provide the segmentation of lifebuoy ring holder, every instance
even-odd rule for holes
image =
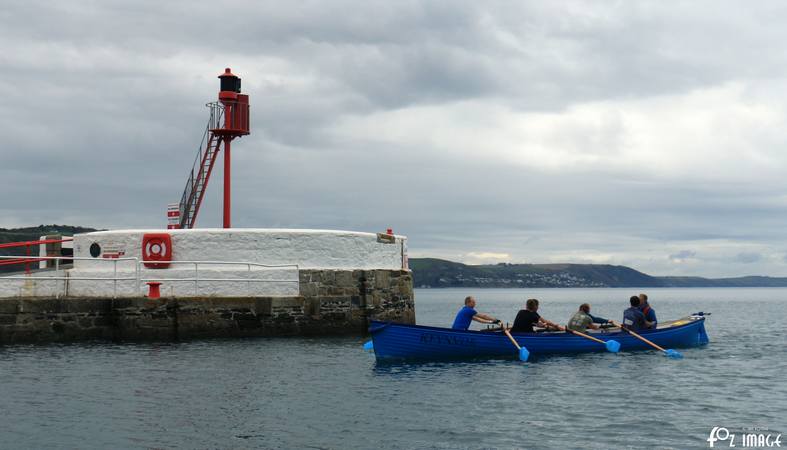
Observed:
[[[143,235],[141,252],[145,267],[157,269],[167,268],[171,265],[169,263],[172,259],[172,245],[170,233],[147,233]]]

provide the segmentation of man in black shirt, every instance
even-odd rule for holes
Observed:
[[[537,312],[539,304],[538,299],[528,299],[526,303],[526,309],[520,310],[517,315],[510,331],[513,332],[520,332],[530,333],[534,332],[533,326],[538,326],[548,328],[560,329],[559,325],[542,318]]]

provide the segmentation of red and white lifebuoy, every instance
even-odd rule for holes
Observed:
[[[165,268],[169,267],[169,263],[172,259],[172,249],[171,236],[166,233],[148,233],[143,235],[142,244],[142,257],[146,268]]]

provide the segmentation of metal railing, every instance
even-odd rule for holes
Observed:
[[[210,110],[209,125],[209,129],[221,133],[236,135],[245,135],[249,134],[249,108],[248,99],[244,101],[221,100],[221,101],[207,103],[206,105]]]
[[[268,265],[250,262],[224,261],[169,261],[168,264],[181,264],[194,265],[194,277],[180,278],[167,278],[143,276],[143,269],[148,272],[161,269],[145,269],[144,264],[156,263],[160,265],[161,261],[142,261],[135,257],[111,258],[73,257],[39,257],[37,258],[55,261],[55,275],[62,271],[63,276],[35,276],[31,273],[20,275],[0,276],[0,281],[7,280],[63,281],[63,296],[68,297],[68,281],[113,281],[113,298],[117,298],[118,281],[135,281],[135,290],[140,295],[142,291],[142,283],[150,281],[163,282],[193,282],[195,296],[199,296],[199,282],[224,282],[245,283],[250,290],[251,283],[299,283],[299,279],[220,278],[200,277],[200,265],[237,266],[246,266],[248,273],[253,273],[252,267],[258,267],[267,269],[292,268],[299,272],[298,264],[274,265]],[[60,267],[60,260],[82,260],[113,264],[112,277],[100,277],[72,276]],[[118,275],[118,263],[128,261],[133,262],[133,276]],[[18,258],[17,256],[0,256],[0,260]],[[58,298],[62,295],[58,292],[54,295]]]
[[[209,278],[199,277],[199,265],[228,265],[247,266],[247,273],[252,273],[251,267],[260,267],[268,269],[285,268],[294,268],[298,272],[298,265],[294,264],[282,265],[269,265],[247,262],[221,261],[169,261],[168,264],[194,264],[194,278],[140,278],[140,282],[156,281],[159,282],[194,282],[195,296],[198,295],[199,282],[246,282],[250,288],[249,282],[270,282],[293,283],[299,283],[299,279],[291,280],[265,279],[241,278]],[[147,263],[161,263],[161,261],[140,261],[138,267]]]
[[[0,261],[0,265],[8,265],[25,264],[25,272],[30,274],[30,262],[38,262],[47,259],[37,256],[39,255],[31,255],[31,247],[37,247],[43,244],[53,244],[74,241],[70,236],[62,239],[49,239],[15,242],[0,244],[0,249],[17,248],[24,247],[26,254],[24,255],[17,255],[13,257],[3,257],[7,261]],[[11,256],[9,255],[2,255],[5,256]]]
[[[210,109],[208,124],[208,130],[215,129],[219,129],[225,126],[225,120],[224,116],[225,112],[225,106],[220,102],[209,102],[204,105]]]
[[[214,117],[214,112],[211,108],[211,114],[199,145],[197,154],[196,156],[179,204],[181,224],[181,228],[191,228],[194,221],[196,210],[201,199],[196,198],[200,195],[198,191],[203,187],[207,174],[205,164],[213,157],[213,153],[217,150],[218,138],[210,131],[215,121],[220,119]]]
[[[45,260],[55,260],[55,274],[61,272],[60,263],[61,260],[70,260],[68,261],[81,260],[111,262],[113,263],[113,277],[81,277],[59,276],[34,276],[28,271],[26,275],[20,276],[0,276],[0,281],[19,279],[19,280],[64,281],[63,286],[63,296],[68,296],[68,281],[72,280],[87,281],[113,281],[113,298],[117,298],[117,281],[137,281],[137,286],[139,286],[140,271],[138,258],[134,257],[116,258],[100,258],[100,259],[89,257],[44,257],[40,256],[36,259]],[[118,277],[117,263],[123,261],[134,261],[134,277]],[[15,257],[7,256],[0,256],[0,259],[9,259]],[[54,295],[59,299],[60,293],[58,292]]]

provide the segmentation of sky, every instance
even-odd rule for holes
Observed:
[[[694,275],[716,277],[751,275],[787,276],[787,4],[779,2],[672,1],[545,2],[287,1],[45,1],[5,2],[0,10],[0,207],[0,228],[56,223],[113,229],[165,227],[167,204],[179,201],[208,119],[206,103],[217,100],[219,74],[228,66],[240,77],[251,104],[251,134],[232,143],[233,226],[393,231],[408,236],[410,257],[437,257],[471,264],[568,262],[625,265],[653,275]],[[197,227],[221,227],[222,162],[209,184]]]

